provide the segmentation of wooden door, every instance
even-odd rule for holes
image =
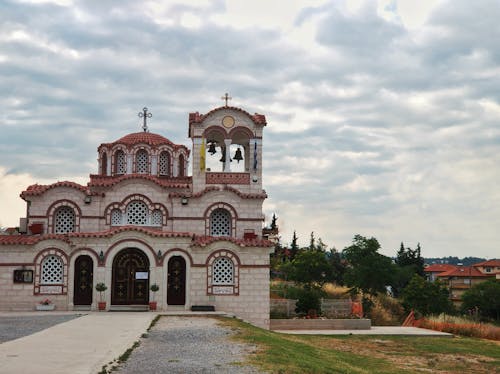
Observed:
[[[180,256],[174,256],[169,259],[168,266],[167,289],[167,305],[185,305],[186,293],[186,264],[184,258]]]
[[[77,258],[75,262],[74,281],[74,290],[73,305],[92,305],[93,285],[93,261],[91,257],[87,255],[82,255]]]
[[[134,248],[128,248],[118,253],[113,262],[112,279],[112,293],[111,301],[112,305],[129,305],[134,304],[143,305],[147,305],[149,301],[149,261],[146,255],[138,249]]]

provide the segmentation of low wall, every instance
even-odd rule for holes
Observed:
[[[270,319],[270,329],[273,330],[367,330],[371,329],[371,319]]]

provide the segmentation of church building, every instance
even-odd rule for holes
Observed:
[[[262,236],[263,217],[262,207],[266,194],[262,186],[262,140],[266,119],[264,115],[251,114],[240,108],[229,106],[225,105],[203,114],[189,113],[188,134],[192,141],[192,150],[174,143],[162,135],[149,131],[147,121],[151,117],[146,108],[138,115],[144,119],[143,131],[129,134],[114,141],[99,144],[97,174],[91,174],[87,185],[66,181],[45,185],[34,184],[26,188],[20,195],[27,205],[26,218],[21,218],[20,235],[0,235],[0,311],[32,311],[46,298],[58,310],[97,310],[100,296],[95,287],[97,283],[104,283],[108,289],[101,294],[108,310],[146,310],[150,302],[156,300],[158,311],[185,311],[210,308],[231,313],[258,326],[269,328],[269,257],[273,244]],[[188,177],[188,161],[192,167],[192,175]],[[153,284],[160,286],[157,292],[150,290]]]

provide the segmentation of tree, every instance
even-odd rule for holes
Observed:
[[[482,318],[492,318],[500,321],[500,283],[494,279],[491,279],[474,285],[462,295],[462,311],[466,312],[477,308]]]
[[[378,292],[385,292],[387,286],[392,284],[395,266],[390,258],[378,253],[380,246],[379,242],[373,237],[368,239],[360,235],[356,235],[353,240],[353,244],[343,250],[343,255],[348,263],[344,278],[345,283],[355,291],[361,291],[365,294],[369,294],[374,295]]]
[[[419,312],[424,315],[432,314],[447,313],[453,312],[453,306],[449,298],[449,290],[439,281],[433,282],[429,282],[419,275],[415,274],[410,281],[402,293],[403,306],[408,310],[412,309]]]
[[[328,262],[332,269],[332,280],[339,285],[344,285],[344,276],[346,269],[345,263],[342,259],[341,254],[333,247],[330,251],[326,252],[326,257]]]
[[[277,230],[278,226],[277,228],[277,218],[275,214],[273,212],[272,221],[270,227],[271,230]]]
[[[316,248],[315,241],[314,232],[311,232],[310,237],[310,241],[309,250],[314,250]]]
[[[321,288],[325,283],[331,281],[333,276],[333,270],[328,261],[324,252],[319,251],[301,250],[292,262],[285,265],[288,275],[288,279],[295,281],[304,285],[304,288],[308,290]]]
[[[409,247],[405,249],[403,242],[401,242],[400,249],[398,250],[395,262],[398,266],[403,267],[412,267],[415,273],[421,276],[424,276],[424,260],[421,254],[421,250],[420,243],[417,244],[417,249],[413,250]]]
[[[297,237],[295,229],[294,231],[292,241],[290,247],[290,259],[293,260],[298,252],[299,250],[299,248],[297,242],[298,238]]]

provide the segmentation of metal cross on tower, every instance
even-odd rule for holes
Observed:
[[[151,118],[152,117],[152,113],[148,113],[148,109],[149,108],[145,107],[143,108],[143,112],[139,112],[138,115],[141,118],[143,118],[143,131],[146,132],[148,131],[147,122],[147,118]]]
[[[223,100],[225,100],[225,105],[227,108],[228,104],[228,100],[230,100],[233,98],[229,96],[228,93],[224,93],[226,94],[222,97],[220,98]]]

